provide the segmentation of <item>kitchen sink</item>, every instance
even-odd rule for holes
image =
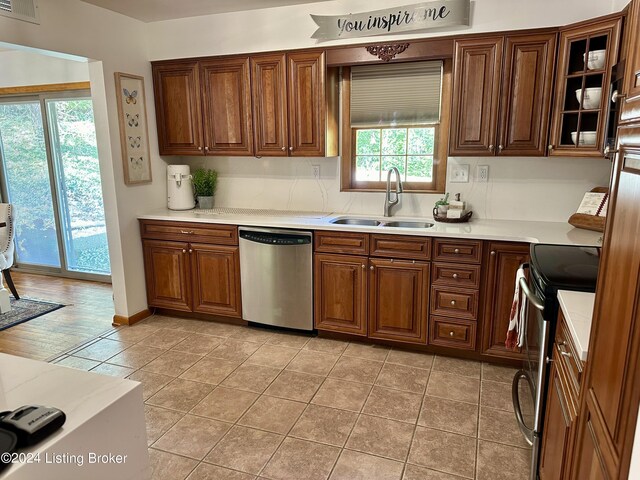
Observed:
[[[432,223],[425,222],[403,221],[392,221],[390,222],[386,222],[382,225],[386,227],[407,228],[429,228],[435,225]]]
[[[331,221],[330,223],[335,224],[351,225],[372,226],[377,226],[381,224],[381,222],[377,220],[369,219],[347,218],[342,218],[340,219],[336,219]]]

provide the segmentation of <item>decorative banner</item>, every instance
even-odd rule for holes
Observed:
[[[310,15],[319,28],[313,33],[312,38],[324,40],[361,37],[431,29],[448,26],[469,25],[470,0],[440,0],[363,13],[332,16]]]

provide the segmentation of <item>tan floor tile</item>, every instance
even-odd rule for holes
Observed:
[[[279,446],[283,438],[281,435],[235,425],[207,456],[205,461],[244,472],[258,474]]]
[[[262,344],[271,338],[274,334],[272,331],[255,328],[242,328],[233,333],[229,338],[237,339],[243,341],[248,342],[252,342]]]
[[[227,377],[222,383],[223,386],[260,393],[264,392],[273,380],[277,377],[281,370],[270,367],[255,365],[247,365],[243,364]]]
[[[403,350],[392,349],[387,357],[386,362],[389,363],[398,364],[418,368],[431,369],[433,363],[434,355],[426,353]]]
[[[409,464],[407,464],[405,470],[402,480],[462,480],[463,477],[433,470]]]
[[[120,327],[113,333],[107,336],[111,339],[126,343],[137,343],[150,335],[158,329],[154,328],[154,327],[142,324],[137,324],[133,326],[124,326]]]
[[[336,408],[359,412],[364,404],[372,387],[367,385],[327,378],[310,403]]]
[[[519,428],[517,421],[513,412],[504,411],[482,406],[480,410],[479,425],[479,433],[478,437],[481,439],[523,448],[530,448]]]
[[[358,343],[350,343],[344,351],[343,355],[377,361],[384,361],[389,353],[390,349],[389,347],[381,345]]]
[[[259,344],[230,339],[226,339],[224,343],[215,348],[208,356],[211,357],[243,362],[248,358],[259,348]]]
[[[422,395],[408,392],[395,390],[374,386],[370,394],[362,411],[362,413],[383,417],[404,422],[415,423],[419,413],[422,400]]]
[[[74,356],[80,357],[92,360],[100,361],[104,361],[122,351],[126,349],[129,345],[125,343],[109,339],[101,339],[80,350],[73,353]]]
[[[482,381],[486,380],[511,384],[514,376],[518,369],[514,368],[505,366],[486,363],[482,363]]]
[[[252,480],[256,478],[254,475],[252,475],[205,463],[200,463],[187,479],[188,480]]]
[[[426,395],[424,399],[418,422],[419,425],[455,433],[476,437],[478,425],[478,406],[472,404]]]
[[[383,367],[376,381],[376,385],[422,394],[425,390],[429,377],[430,371],[428,370],[400,365],[386,363]]]
[[[477,469],[477,480],[527,480],[529,476],[531,457],[531,450],[522,449],[480,440],[478,444]]]
[[[304,347],[311,337],[302,335],[283,333],[276,334],[268,340],[267,340],[266,344],[270,345],[274,345],[292,348],[300,349]]]
[[[133,368],[125,367],[103,363],[90,370],[93,372],[111,376],[115,377],[124,378],[131,374],[135,371]]]
[[[202,320],[204,321],[199,321],[199,324],[196,333],[200,333],[214,336],[224,338],[228,338],[233,334],[239,331],[247,328],[246,326],[230,324],[230,323]]]
[[[219,384],[240,365],[241,362],[208,357],[204,357],[179,376],[181,378],[206,383],[215,384]]]
[[[363,452],[385,457],[404,462],[409,451],[414,429],[413,425],[382,418],[365,415],[360,415],[352,432],[345,446],[347,448]]]
[[[213,387],[207,384],[185,380],[177,378],[170,383],[157,393],[147,400],[147,403],[157,406],[185,412],[190,410],[212,391]]]
[[[416,464],[444,472],[469,478],[474,478],[476,446],[476,439],[471,437],[451,433],[418,426],[416,430],[408,459],[409,463]]]
[[[201,356],[185,352],[171,351],[167,351],[141,368],[144,371],[172,376],[176,377],[180,375],[202,358]]]
[[[324,380],[324,377],[292,371],[284,370],[280,374],[266,390],[264,394],[308,403],[317,391]]]
[[[149,456],[151,472],[151,480],[184,480],[197,465],[198,461],[151,448],[149,451]]]
[[[56,362],[56,364],[80,370],[84,370],[88,371],[98,366],[100,362],[83,358],[72,356],[68,356]]]
[[[187,332],[169,329],[160,329],[140,341],[137,345],[141,346],[165,349],[169,349],[176,345],[189,336],[190,334]]]
[[[303,348],[287,366],[286,369],[311,374],[327,376],[339,358],[339,355],[335,354],[328,354],[305,350]]]
[[[316,480],[326,480],[330,473],[340,452],[338,448],[297,439],[289,438],[285,439],[265,468],[262,473],[267,478],[275,480],[291,480],[295,479]]]
[[[222,422],[216,420],[188,415],[186,415],[173,426],[158,440],[154,443],[153,447],[162,450],[200,460],[202,460],[231,427],[231,424]]]
[[[207,396],[191,410],[191,413],[228,422],[234,422],[238,420],[255,401],[260,396],[254,393],[240,390],[230,389],[222,387],[218,387]]]
[[[324,338],[316,337],[310,339],[303,349],[308,350],[326,353],[342,354],[347,347],[349,343],[343,341]]]
[[[184,416],[184,413],[152,406],[148,405],[144,406],[148,446],[151,445],[175,424],[179,420]]]
[[[283,368],[295,357],[299,350],[286,347],[271,345],[262,345],[253,355],[246,360],[246,364],[254,364],[278,368]]]
[[[164,375],[156,374],[139,370],[129,375],[128,378],[142,383],[143,389],[143,398],[145,401],[169,383],[174,378]]]
[[[330,480],[400,480],[404,465],[403,463],[370,455],[364,453],[347,450],[343,450],[338,460],[330,477]]]
[[[470,360],[444,356],[440,355],[437,355],[434,360],[432,371],[436,371],[465,376],[477,379],[480,379],[481,369],[481,362]]]
[[[343,356],[338,361],[330,373],[329,377],[350,381],[372,384],[375,382],[376,378],[382,367],[383,363],[375,361]]]
[[[177,351],[186,352],[199,355],[205,355],[209,353],[225,340],[222,338],[209,335],[199,334],[193,334],[188,337],[173,347],[172,350]]]
[[[138,344],[136,344],[112,357],[107,360],[107,363],[119,365],[137,369],[142,367],[164,353],[164,350],[158,348],[142,346]]]
[[[490,381],[483,381],[481,384],[480,405],[512,412],[513,412],[513,407],[511,391],[512,388],[510,384]]]
[[[263,396],[258,399],[240,419],[237,424],[260,429],[280,434],[286,434],[296,422],[305,407],[304,403],[273,397]]]
[[[315,405],[309,405],[295,425],[289,433],[290,436],[332,445],[342,447],[345,443],[358,416],[358,413]]]
[[[426,391],[427,395],[450,399],[469,403],[478,404],[479,398],[480,381],[472,378],[435,371],[432,371],[429,380]]]

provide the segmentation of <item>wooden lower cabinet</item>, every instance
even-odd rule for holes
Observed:
[[[143,244],[148,303],[150,306],[183,311],[191,311],[191,288],[190,267],[188,253],[188,243],[180,242],[153,240],[144,240]]]
[[[363,336],[367,335],[366,313],[367,309],[367,270],[369,262],[368,258],[363,256],[315,254],[314,261],[315,291],[315,327],[318,329]]]
[[[429,296],[429,276],[430,264],[426,262],[403,261],[371,258],[369,262],[370,266],[369,299],[369,337],[374,338],[426,344],[427,336]]]
[[[191,244],[189,251],[191,262],[193,297],[193,312],[241,317],[241,304],[239,251],[238,247],[200,244]]]
[[[485,258],[484,289],[484,306],[482,352],[486,355],[519,359],[525,357],[522,353],[509,350],[505,347],[506,336],[514,293],[516,273],[520,265],[529,260],[529,244],[498,242],[492,242],[487,245]]]

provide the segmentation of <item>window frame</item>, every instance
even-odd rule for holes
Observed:
[[[445,193],[451,104],[452,59],[443,59],[443,69],[440,123],[436,126],[435,137],[435,146],[433,154],[433,180],[429,182],[403,182],[404,191],[412,193]],[[350,123],[351,101],[351,66],[342,67],[341,90],[342,123],[341,138],[341,191],[377,192],[386,190],[386,180],[376,181],[356,181],[356,164],[355,133],[358,127],[352,128]],[[419,127],[421,125],[399,125],[395,128]],[[425,124],[425,126],[432,126],[435,124]]]

